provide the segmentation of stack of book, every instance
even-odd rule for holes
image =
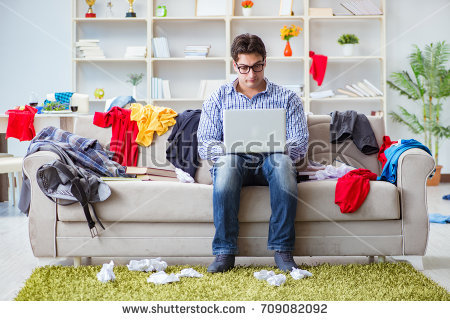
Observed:
[[[190,58],[194,59],[201,58],[206,58],[209,52],[209,50],[211,46],[209,45],[203,45],[205,46],[199,45],[187,45],[189,46],[185,46],[184,52],[185,56],[185,58]]]
[[[369,0],[348,0],[340,3],[344,8],[348,10],[351,14],[356,15],[381,15],[383,14],[381,10],[377,7]]]
[[[152,77],[151,82],[151,90],[152,98],[155,99],[170,99],[171,97],[169,82],[169,80],[164,80],[160,78],[154,77]]]
[[[76,46],[78,50],[78,55],[84,58],[89,59],[105,59],[105,56],[102,49],[100,48],[98,39],[80,39],[76,42]]]
[[[126,48],[126,50],[124,58],[131,59],[145,58],[147,54],[147,50],[145,46],[138,46],[132,47],[134,46],[130,46]]]
[[[336,91],[341,94],[346,95],[350,97],[372,97],[383,96],[383,93],[371,83],[366,79],[364,79],[363,82],[358,82],[355,84],[346,85],[344,89],[340,88]]]
[[[168,41],[166,37],[156,37],[152,39],[153,44],[154,56],[156,58],[170,58],[170,53],[168,43]]]
[[[165,169],[153,167],[133,167],[129,166],[125,168],[127,174],[135,175],[139,179],[145,181],[166,181],[179,182],[175,170]]]

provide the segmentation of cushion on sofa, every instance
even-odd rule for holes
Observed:
[[[95,205],[98,214],[101,220],[106,221],[141,222],[213,222],[212,185],[165,182],[112,181],[109,184],[112,193],[109,199]],[[371,189],[363,205],[353,214],[342,214],[339,209],[334,203],[335,179],[325,181],[307,182],[298,184],[298,192],[299,198],[296,221],[347,221],[386,220],[399,219],[400,215],[398,191],[395,186],[389,183],[376,181],[370,182]],[[264,186],[249,186],[242,189],[241,197],[240,214],[239,218],[241,222],[267,222],[271,214],[269,188]],[[68,206],[58,206],[58,218],[62,221],[85,221],[84,213],[78,203]],[[180,208],[184,209],[181,213]]]

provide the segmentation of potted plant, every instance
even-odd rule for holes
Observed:
[[[359,40],[357,36],[353,34],[344,34],[339,37],[337,42],[341,45],[343,46],[343,55],[346,56],[350,56],[353,54],[354,46],[359,43]]]
[[[284,52],[284,56],[292,56],[292,50],[290,46],[289,40],[293,37],[295,37],[299,35],[302,30],[302,28],[298,26],[292,25],[289,28],[285,25],[281,30],[280,28],[281,38],[282,40],[286,40],[287,41]]]
[[[418,117],[414,111],[410,112],[404,107],[400,106],[400,114],[395,112],[389,113],[393,121],[406,125],[414,134],[423,134],[424,139],[424,143],[432,152],[434,156],[436,164],[436,172],[432,179],[428,179],[428,185],[438,185],[440,180],[440,172],[442,168],[438,161],[439,153],[439,147],[441,140],[450,138],[450,126],[446,126],[441,123],[440,114],[443,105],[445,101],[450,95],[450,70],[446,66],[450,56],[450,46],[443,41],[433,44],[426,45],[423,51],[416,45],[414,45],[414,51],[409,57],[409,63],[414,77],[411,77],[408,71],[396,72],[391,74],[392,81],[387,81],[388,86],[397,91],[421,107]]]
[[[143,73],[137,74],[131,73],[127,75],[130,78],[126,81],[133,85],[133,94],[132,96],[136,99],[137,99],[136,94],[137,96],[137,86],[142,80],[144,76],[144,74]]]
[[[242,1],[241,4],[242,8],[243,16],[251,16],[251,14],[252,8],[254,4],[252,1]]]

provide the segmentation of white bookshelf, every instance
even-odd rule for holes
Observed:
[[[381,110],[386,113],[386,97],[357,97],[313,99],[309,97],[311,91],[342,88],[347,84],[356,83],[366,78],[386,94],[386,10],[385,0],[371,0],[383,10],[383,15],[369,16],[309,16],[309,7],[332,7],[339,10],[339,0],[293,0],[294,16],[278,16],[279,0],[256,0],[251,17],[243,17],[239,0],[223,0],[235,5],[234,15],[203,17],[195,16],[195,0],[140,0],[133,3],[138,18],[123,18],[128,9],[127,1],[114,1],[114,17],[105,17],[105,2],[97,1],[93,8],[98,18],[83,18],[87,8],[84,0],[72,0],[73,5],[72,22],[72,76],[73,90],[89,94],[93,98],[94,89],[105,87],[105,99],[118,95],[131,95],[132,88],[126,81],[128,73],[144,72],[145,79],[138,87],[138,95],[144,102],[152,104],[163,104],[178,111],[191,108],[200,108],[203,100],[195,97],[201,79],[229,79],[234,73],[230,51],[232,41],[236,35],[246,32],[257,34],[265,41],[268,56],[265,74],[272,81],[279,84],[302,84],[304,92],[302,99],[305,111],[316,113],[326,113],[335,110],[335,106],[345,106],[349,109],[358,109],[359,105],[366,114],[372,110]],[[75,42],[83,38],[100,39],[100,46],[104,45],[105,59],[87,59],[76,57]],[[323,86],[317,87],[309,72],[312,60],[309,56],[309,50],[328,56],[327,71]],[[359,35],[361,52],[351,57],[341,56],[340,48],[336,44],[338,33],[354,33]],[[299,24],[303,29],[301,35],[291,40],[293,57],[283,57],[285,42],[280,39],[279,30],[282,25]],[[170,80],[171,99],[151,99],[151,80],[152,76]],[[183,57],[184,45],[198,45],[211,44],[210,53],[206,59],[193,59]],[[171,58],[153,58],[152,37],[168,37]],[[147,46],[147,59],[127,59],[122,57],[125,46]],[[154,17],[157,5],[167,5],[168,17]],[[105,100],[92,99],[91,111],[101,110]]]

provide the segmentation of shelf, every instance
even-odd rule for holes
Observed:
[[[351,16],[309,16],[309,19],[333,20],[353,20],[351,19],[358,20],[380,20],[384,19],[384,15],[357,15],[359,16],[353,15],[349,15]]]
[[[384,58],[381,56],[328,56],[328,61],[342,61],[361,60],[381,60]]]
[[[74,61],[81,62],[145,62],[148,60],[145,58],[139,58],[135,59],[125,58],[115,58],[95,59],[77,58],[73,58]]]
[[[282,20],[304,20],[304,16],[234,16],[230,17],[230,20],[277,20],[275,21]]]
[[[204,17],[153,17],[153,21],[203,21],[207,20],[206,21],[210,20],[215,21],[225,21],[225,16],[206,16]]]
[[[305,59],[302,57],[287,57],[281,56],[279,57],[266,57],[266,61],[269,61],[274,62],[272,61],[281,62],[301,62]]]
[[[321,101],[319,102],[328,101],[345,101],[358,100],[373,101],[377,101],[384,100],[384,96],[378,96],[376,97],[342,97],[334,98],[336,97],[324,98],[320,98],[312,99],[314,98],[309,98],[309,101]]]
[[[176,61],[189,62],[210,61],[221,61],[225,62],[227,58],[223,57],[217,57],[197,58],[189,58],[179,57],[175,57],[173,58],[151,58],[151,61],[156,61],[154,62],[163,61]]]
[[[145,18],[74,18],[73,21],[80,22],[125,22],[123,21],[132,22],[147,22],[147,19]]]

